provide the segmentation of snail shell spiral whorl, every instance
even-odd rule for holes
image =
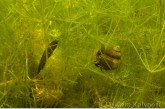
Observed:
[[[101,48],[96,54],[96,60],[95,64],[96,66],[100,66],[106,70],[112,70],[116,69],[120,66],[121,60],[121,51],[119,46],[114,46],[110,49],[106,51],[105,52],[105,48],[103,44],[102,43]]]

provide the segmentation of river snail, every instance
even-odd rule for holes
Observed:
[[[105,50],[105,48],[104,44],[101,44],[101,48],[96,54],[96,59],[95,64],[96,66],[100,66],[102,68],[106,70],[112,70],[116,69],[120,66],[121,60],[121,51],[119,46],[114,46],[110,49],[109,50]]]

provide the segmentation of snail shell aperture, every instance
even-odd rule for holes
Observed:
[[[95,64],[96,66],[100,66],[106,70],[112,70],[116,69],[120,66],[121,60],[121,51],[119,46],[114,46],[110,49],[105,51],[105,48],[103,44],[101,44],[101,48],[96,54],[96,60]]]

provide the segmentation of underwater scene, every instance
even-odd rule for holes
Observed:
[[[165,0],[77,0],[0,0],[1,11],[0,12],[0,87],[0,107],[3,108],[87,108],[155,108],[165,107],[165,7]]]

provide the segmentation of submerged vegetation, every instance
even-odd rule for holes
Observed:
[[[165,42],[165,16],[165,11],[164,7],[165,3],[163,0],[83,0],[1,0],[0,3],[1,7],[0,16],[0,52],[0,107],[84,107],[119,107],[165,107]],[[121,63],[120,67],[114,70],[104,70],[94,65],[96,58],[96,54],[100,48],[100,44],[104,44],[106,49],[108,49],[115,45],[120,46],[121,52]],[[47,45],[54,40],[58,40],[59,41],[58,45],[52,55],[48,58],[44,67],[39,73],[37,73],[40,60]]]

